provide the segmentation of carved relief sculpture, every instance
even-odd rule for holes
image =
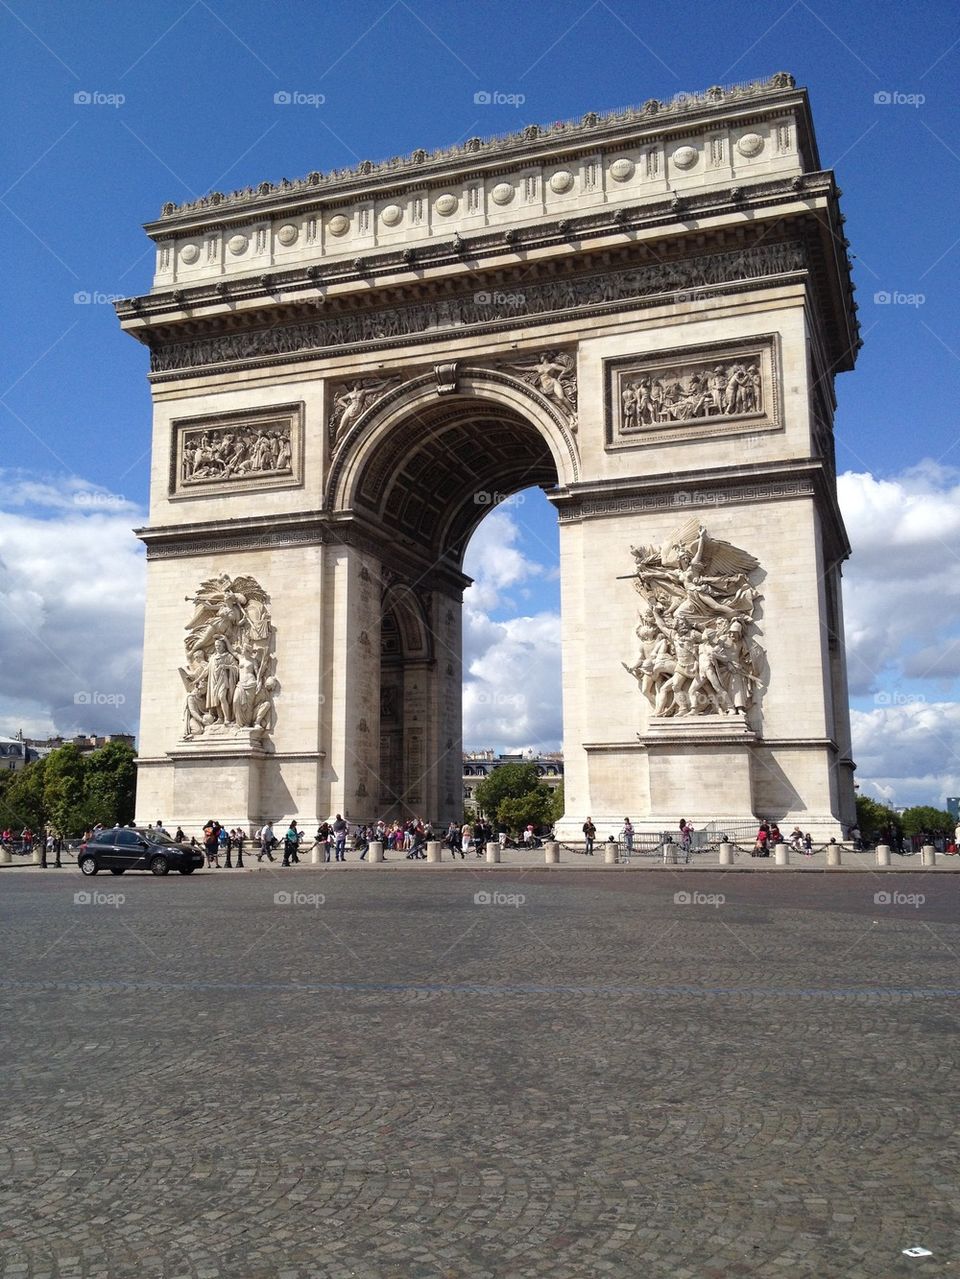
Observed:
[[[273,727],[273,699],[278,685],[273,673],[273,631],[268,608],[269,598],[254,578],[222,575],[204,582],[191,601],[196,607],[185,641],[187,664],[179,670],[186,692],[184,737],[188,740],[203,737],[212,739],[232,735],[259,736]]]
[[[399,384],[401,379],[397,376],[383,379],[362,379],[354,381],[334,391],[333,396],[333,405],[329,418],[328,425],[330,444],[335,447],[347,434],[359,417],[389,389]]]
[[[173,449],[170,492],[174,496],[253,490],[299,482],[303,405],[296,404],[177,421],[173,423],[172,437]]]
[[[656,444],[678,439],[779,428],[781,421],[779,398],[779,369],[776,338],[771,334],[749,342],[716,344],[694,351],[672,351],[653,356],[619,358],[609,362],[607,394],[607,445],[617,447]]]
[[[578,387],[577,383],[576,356],[569,352],[541,353],[536,361],[521,362],[509,366],[524,380],[567,416],[572,429],[576,429]]]
[[[762,597],[750,580],[760,567],[756,558],[726,542],[710,537],[703,525],[692,518],[661,547],[632,548],[636,563],[635,586],[644,602],[637,631],[641,653],[635,666],[625,668],[634,676],[657,717],[682,717],[708,714],[745,715],[756,699],[764,653],[752,639],[756,602]]]

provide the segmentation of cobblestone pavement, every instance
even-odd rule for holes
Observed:
[[[594,874],[562,869],[546,874],[369,875],[317,872],[82,879],[76,871],[0,876],[0,1023],[4,1035],[0,1183],[0,1274],[7,1276],[388,1279],[630,1279],[803,1276],[883,1279],[960,1274],[956,1051],[960,986],[960,885],[954,876]],[[912,1260],[902,1250],[918,1244],[934,1255]]]

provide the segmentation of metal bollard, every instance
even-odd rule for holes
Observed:
[[[549,841],[544,844],[545,854],[545,864],[559,864],[559,843],[554,841]]]
[[[382,841],[371,841],[369,845],[368,855],[366,860],[369,864],[382,863],[384,860],[384,849]]]
[[[841,866],[841,846],[837,844],[832,844],[827,846],[826,853],[826,863],[828,868]]]
[[[676,864],[677,858],[677,845],[671,841],[668,841],[663,844],[663,864]]]
[[[440,841],[427,841],[426,848],[426,859],[428,863],[440,863],[442,856],[442,845]]]
[[[607,842],[604,848],[604,864],[617,864],[618,860],[618,849],[616,844]]]
[[[734,851],[733,846],[727,841],[721,843],[719,847],[718,860],[720,866],[732,866],[734,861]]]
[[[921,850],[921,864],[924,866],[932,866],[936,864],[936,851],[934,846],[928,844],[923,846]]]
[[[784,866],[789,865],[789,846],[784,843],[778,843],[774,848],[775,865],[780,866]]]
[[[486,845],[486,861],[489,863],[500,863],[500,846],[499,841],[488,841]]]
[[[884,844],[879,844],[876,849],[876,863],[878,866],[889,867],[890,865],[891,850],[889,846]]]

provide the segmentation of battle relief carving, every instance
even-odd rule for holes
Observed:
[[[565,351],[558,351],[550,353],[544,352],[535,359],[504,366],[534,388],[554,406],[563,412],[571,429],[576,431],[578,390],[576,355]]]
[[[781,427],[778,342],[776,335],[767,335],[744,342],[717,344],[692,350],[675,350],[644,357],[628,357],[607,362],[607,447],[612,449],[674,442],[683,439],[774,430]]]
[[[301,482],[303,404],[296,404],[173,422],[170,496],[207,495],[295,485]]]
[[[692,518],[659,547],[631,548],[636,562],[635,587],[644,602],[636,633],[641,643],[638,663],[625,669],[634,676],[657,716],[674,717],[724,714],[733,717],[745,715],[757,697],[764,653],[754,641],[756,603],[762,596],[749,579],[761,568],[754,556],[724,541],[712,538],[698,521]]]
[[[230,578],[226,573],[203,583],[191,602],[196,606],[185,641],[187,665],[178,669],[185,689],[184,738],[217,741],[227,738],[256,739],[273,728],[274,695],[279,686],[274,674],[275,660],[273,653],[274,632],[268,607],[269,597],[253,577]]]

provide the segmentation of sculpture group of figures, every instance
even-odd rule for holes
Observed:
[[[522,304],[507,300],[479,303],[476,291],[432,301],[359,311],[345,311],[302,323],[224,334],[154,347],[151,351],[151,371],[162,372],[223,362],[390,339],[404,335],[502,321],[517,322],[518,318],[636,299],[677,290],[688,290],[801,270],[806,267],[806,250],[800,241],[769,242],[722,253],[644,264],[631,269],[523,283]]]
[[[278,683],[273,674],[272,631],[267,595],[253,578],[222,575],[204,582],[192,601],[196,610],[186,629],[187,666],[179,671],[186,690],[184,736],[188,739],[208,734],[214,735],[226,729],[270,730],[273,718],[273,699]]]
[[[675,372],[655,378],[649,373],[634,381],[625,383],[621,392],[623,430],[628,431],[659,423],[691,420],[723,415],[734,416],[759,413],[763,411],[762,375],[758,364],[741,361],[728,366],[722,364],[709,368],[696,369],[685,378]]]
[[[625,669],[634,675],[657,716],[685,716],[701,714],[745,715],[757,695],[763,654],[752,638],[755,605],[760,596],[748,578],[760,566],[754,557],[728,543],[709,537],[703,525],[691,519],[661,547],[632,548],[636,564],[636,589],[645,601],[637,631],[641,650],[639,662]]]
[[[185,483],[216,480],[225,481],[237,477],[249,477],[258,475],[292,473],[292,447],[289,427],[270,430],[230,427],[185,432],[182,447],[182,479]]]

